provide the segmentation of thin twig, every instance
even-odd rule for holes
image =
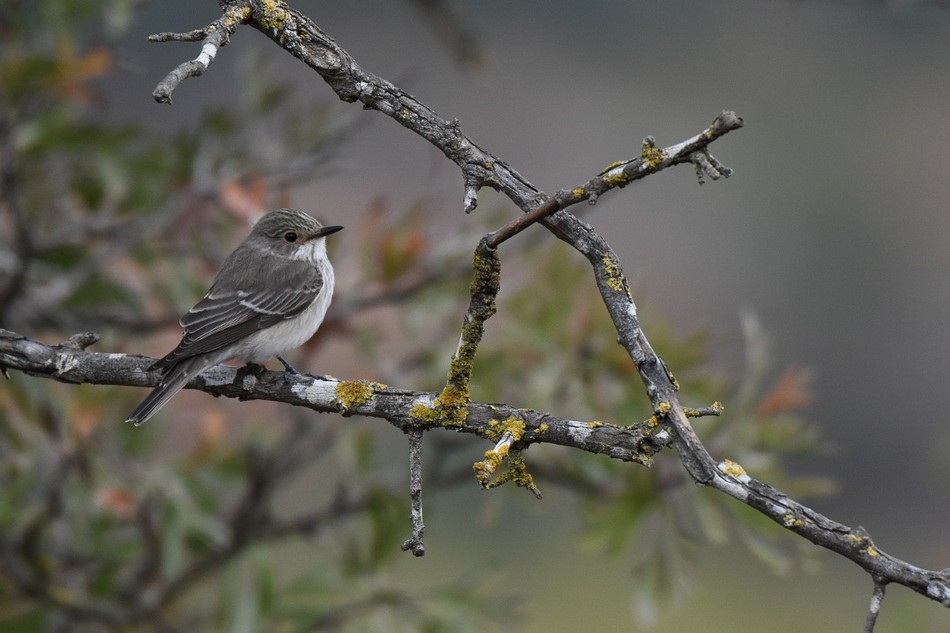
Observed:
[[[410,472],[409,485],[411,509],[412,536],[403,543],[401,547],[402,551],[411,551],[414,556],[419,557],[423,556],[425,552],[424,543],[424,529],[422,499],[422,461],[423,429],[411,429],[406,432],[409,444],[409,458]]]
[[[152,42],[161,42],[178,41],[191,42],[202,40],[202,48],[200,54],[192,60],[184,62],[171,71],[156,87],[152,94],[154,99],[160,103],[172,104],[171,94],[185,79],[203,74],[214,60],[219,49],[227,44],[231,36],[250,13],[250,7],[243,3],[232,3],[224,12],[222,16],[204,28],[184,33],[162,33],[151,35],[148,39]]]
[[[864,633],[873,633],[884,596],[886,588],[886,582],[878,578],[874,578],[874,582],[872,592],[868,613],[864,629]]]

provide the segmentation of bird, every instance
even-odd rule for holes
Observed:
[[[276,357],[290,373],[299,373],[281,355],[301,345],[313,336],[323,321],[334,291],[334,271],[327,254],[326,237],[343,229],[340,225],[325,226],[305,212],[290,207],[267,212],[258,220],[247,237],[225,260],[204,297],[179,320],[184,333],[178,346],[148,367],[146,371],[161,370],[161,382],[125,420],[137,426],[148,420],[193,378],[209,367],[228,360],[237,360],[255,363]]]

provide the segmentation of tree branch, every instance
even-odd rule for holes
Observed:
[[[410,472],[409,485],[411,501],[411,512],[412,536],[404,542],[400,548],[404,551],[411,551],[415,557],[423,556],[425,552],[424,543],[424,527],[422,507],[422,453],[423,431],[416,429],[407,432],[410,450]]]
[[[492,249],[534,222],[539,222],[586,257],[621,342],[636,366],[658,419],[670,430],[651,433],[635,426],[632,444],[589,443],[605,427],[580,429],[579,423],[506,407],[490,407],[465,400],[459,429],[491,437],[490,423],[507,415],[526,426],[522,444],[551,441],[646,464],[657,449],[669,439],[695,482],[713,487],[762,512],[787,529],[852,560],[872,575],[878,587],[895,581],[950,607],[950,570],[928,572],[881,552],[861,528],[851,529],[801,505],[774,488],[749,477],[739,464],[727,460],[716,463],[697,437],[677,396],[678,386],[665,362],[656,354],[642,330],[620,261],[605,240],[564,208],[582,200],[595,201],[599,195],[669,166],[691,162],[700,178],[728,176],[730,171],[708,154],[708,144],[743,124],[734,113],[723,112],[706,131],[680,144],[661,150],[650,136],[644,141],[639,158],[612,164],[584,185],[549,198],[503,161],[480,148],[462,133],[460,123],[443,119],[412,96],[359,67],[356,61],[310,20],[280,0],[222,0],[226,15],[237,15],[319,73],[340,98],[382,112],[439,148],[462,171],[464,211],[475,209],[479,187],[489,186],[507,195],[525,214],[481,242]],[[341,407],[335,395],[345,383],[271,374],[235,386],[233,370],[217,367],[197,380],[195,385],[217,394],[249,398],[266,397],[325,411],[334,410],[385,418],[401,428],[427,428],[441,421],[413,415],[413,406],[431,410],[439,395],[372,387],[366,399]],[[12,345],[21,355],[12,357],[29,371],[63,380],[75,380],[82,371],[68,363],[96,365],[98,356],[83,358],[32,341],[6,338],[0,341],[0,362],[15,367],[4,359],[3,348]],[[154,380],[142,372],[145,361],[122,357],[99,368],[103,375],[114,376],[111,366],[134,363],[130,377],[144,385]],[[25,352],[46,359],[33,365],[21,356]],[[453,363],[447,388],[461,375]],[[99,380],[103,377],[94,371],[89,378]]]
[[[157,86],[153,92],[153,98],[160,103],[171,104],[171,94],[177,86],[187,78],[203,74],[214,60],[219,49],[226,45],[238,26],[248,17],[250,10],[246,3],[232,2],[224,11],[223,15],[206,27],[185,33],[172,33],[168,32],[151,35],[148,39],[153,42],[186,41],[184,42],[202,41],[201,53],[194,59],[181,64],[170,72]]]
[[[886,588],[886,584],[874,578],[873,588],[864,630],[864,633],[873,633],[883,600]]]
[[[431,408],[440,394],[430,392],[391,388],[376,384],[291,374],[283,371],[264,371],[259,374],[224,365],[219,365],[207,370],[193,380],[186,388],[202,390],[213,395],[249,400],[266,400],[304,407],[317,411],[384,419],[402,430],[434,428],[440,425],[418,415],[419,406]],[[469,402],[464,408],[466,414],[462,424],[451,425],[452,430],[487,437],[494,433],[492,424],[509,417],[520,419],[526,425],[522,444],[550,443],[607,455],[612,458],[649,465],[652,457],[669,441],[669,433],[645,423],[632,428],[570,420],[535,410],[495,404]],[[101,353],[79,350],[65,344],[48,345],[0,328],[0,367],[18,370],[33,376],[51,379],[66,383],[148,387],[156,387],[161,376],[145,369],[155,360],[147,357],[114,353]]]

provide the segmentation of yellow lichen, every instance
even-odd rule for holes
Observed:
[[[335,392],[336,398],[344,410],[364,404],[371,398],[375,390],[385,388],[385,385],[376,382],[360,381],[341,381],[338,385]]]
[[[872,546],[869,546],[866,550],[866,552],[869,556],[874,557],[878,557],[880,554],[876,548]]]
[[[498,450],[492,449],[485,452],[484,461],[473,463],[473,467],[477,480],[486,487],[492,475],[504,459],[508,454],[510,448],[506,445],[502,445]]]
[[[251,8],[248,6],[244,6],[237,8],[232,6],[225,11],[223,23],[228,28],[234,28],[237,24],[245,22],[251,16]]]
[[[672,408],[669,402],[660,402],[657,406],[656,410],[658,414],[662,415],[666,415],[670,412]]]
[[[605,175],[608,172],[616,168],[623,166],[627,161],[615,161],[604,168],[600,171],[598,175],[601,176]]]
[[[467,405],[469,401],[469,397],[467,389],[460,388],[450,384],[449,383],[435,400],[435,408],[440,414],[439,422],[446,426],[462,426],[467,419],[468,415]]]
[[[281,0],[263,0],[264,13],[258,20],[261,26],[272,31],[276,32],[283,29],[290,15],[285,3]]]
[[[424,426],[435,426],[456,427],[464,424],[468,416],[468,397],[466,392],[451,385],[447,385],[435,400],[432,406],[420,403],[413,405],[408,412],[410,419]]]
[[[509,459],[509,472],[513,474],[513,479],[518,486],[524,487],[534,491],[538,489],[534,483],[533,476],[528,472],[526,462],[523,456],[519,455]]]
[[[603,176],[605,184],[616,186],[625,184],[629,179],[624,173],[622,169],[618,166],[604,173]]]
[[[649,137],[644,140],[641,149],[641,159],[654,170],[661,164],[665,157],[663,150],[657,146],[655,142],[652,138]]]
[[[575,200],[579,200],[584,197],[585,193],[585,189],[582,187],[578,187],[573,189],[572,190],[572,195]]]
[[[453,385],[446,385],[435,401],[435,405],[440,408],[451,407],[459,407],[466,406],[469,400],[469,395],[466,389],[460,388]]]
[[[536,433],[539,434],[546,433],[550,428],[548,424],[546,423],[541,423],[536,430]]]
[[[592,421],[588,423],[588,427],[592,429],[595,429],[604,426],[604,423],[600,421]]]
[[[486,433],[486,437],[491,440],[496,442],[501,440],[505,433],[509,433],[512,437],[514,441],[519,441],[524,435],[526,428],[524,421],[512,416],[503,421],[493,420],[489,421]]]
[[[441,412],[440,424],[459,426],[465,423],[468,413],[467,406],[470,397],[468,386],[472,375],[475,355],[484,330],[484,322],[496,312],[495,300],[500,282],[500,261],[496,251],[490,250],[487,254],[483,254],[480,248],[475,251],[473,259],[473,278],[470,289],[472,301],[464,322],[459,346],[451,360],[446,385],[434,403],[436,408]]]
[[[415,421],[428,425],[434,425],[438,424],[440,414],[438,410],[432,407],[427,406],[423,404],[417,404],[409,409],[409,417]]]
[[[602,259],[604,270],[607,276],[605,283],[610,289],[616,292],[624,292],[629,298],[629,292],[627,289],[625,281],[623,277],[622,270],[618,262],[609,255],[605,255]]]
[[[526,463],[522,455],[512,455],[508,460],[508,469],[497,477],[495,481],[489,481],[488,478],[480,478],[479,480],[484,488],[494,488],[502,485],[510,481],[514,481],[518,486],[526,488],[534,494],[537,498],[541,498],[541,493],[534,482],[533,477],[528,471]],[[476,472],[478,472],[476,464]]]
[[[748,476],[743,467],[739,464],[729,459],[725,459],[720,465],[720,469],[723,473],[731,476],[737,479],[741,479]]]

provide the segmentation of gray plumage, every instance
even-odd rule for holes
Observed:
[[[341,226],[323,226],[308,214],[295,209],[280,209],[268,213],[259,220],[248,237],[225,260],[206,295],[179,321],[184,331],[180,345],[148,368],[164,372],[162,381],[128,417],[127,421],[139,425],[148,419],[195,376],[208,367],[228,360],[261,361],[276,357],[302,344],[315,333],[322,321],[331,300],[334,286],[334,273],[326,253],[325,237],[340,230]]]

